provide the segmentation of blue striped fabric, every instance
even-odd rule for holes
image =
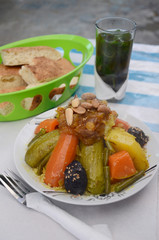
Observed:
[[[138,81],[153,83],[157,83],[158,85],[159,81],[159,73],[149,72],[138,71],[130,70],[129,75],[129,80],[134,80],[134,78],[137,82]]]
[[[129,73],[129,80],[134,80],[146,82],[153,83],[159,83],[159,73],[149,72],[138,71],[130,70]],[[94,75],[94,66],[89,64],[86,64],[84,68],[83,73],[88,74]]]
[[[135,60],[148,61],[155,62],[159,62],[159,53],[150,53],[142,52],[138,51],[137,53],[137,51],[133,51],[132,54],[131,59]],[[80,52],[74,49],[70,51],[73,53],[80,53]],[[96,49],[94,48],[93,56],[94,55],[96,54]]]
[[[126,94],[125,98],[117,102],[116,104],[122,104],[138,106],[146,107],[151,108],[155,108],[159,109],[159,96],[147,95],[137,93],[133,94],[135,93],[126,92]],[[84,93],[89,92],[91,92],[95,93],[95,91],[94,87],[88,86],[80,86],[76,93],[79,97],[80,96]],[[159,123],[158,126],[159,128]]]
[[[158,62],[159,62],[159,53],[153,53],[139,52],[133,51],[132,54],[131,59],[139,61],[139,60],[142,61]]]
[[[136,47],[134,43],[134,49],[132,53],[131,60],[133,64],[130,64],[129,76],[128,87],[125,96],[125,98],[115,104],[122,107],[127,105],[127,109],[132,108],[139,112],[142,110],[142,115],[140,120],[141,120],[152,130],[159,140],[159,48],[156,48],[158,50],[155,52],[155,46],[151,46],[147,52],[143,50],[148,48],[141,45],[142,49],[140,51],[136,50]],[[95,48],[94,53],[92,57],[92,61],[90,60],[85,66],[83,72],[83,79],[76,93],[79,97],[85,92],[91,92],[95,93],[94,82],[95,82],[94,75],[94,68]],[[80,53],[74,50],[72,51],[77,55]],[[76,61],[78,65],[78,57],[76,57]],[[135,44],[138,45],[137,49],[139,49],[139,44]],[[90,84],[88,86],[88,79]],[[146,47],[150,45],[145,45]],[[134,111],[134,116],[136,115]],[[94,40],[91,41],[94,43]],[[144,66],[148,66],[148,68]],[[133,112],[130,113],[133,114]]]

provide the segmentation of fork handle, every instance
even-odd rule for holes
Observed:
[[[92,227],[83,222],[76,218],[71,215],[53,204],[49,199],[45,197],[41,194],[37,192],[33,193],[27,194],[26,197],[27,207],[31,208],[48,216],[58,223],[64,228],[78,239],[83,240],[98,240],[96,239],[105,240],[112,240],[111,233],[110,235],[109,229],[105,235],[99,232]]]

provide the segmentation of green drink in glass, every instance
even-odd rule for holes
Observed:
[[[115,99],[119,100],[123,98],[125,94],[128,77],[130,59],[131,55],[134,36],[135,35],[136,25],[135,23],[127,19],[119,18],[105,18],[97,21],[96,24],[96,54],[95,67],[96,89],[96,94],[98,98],[105,99]]]

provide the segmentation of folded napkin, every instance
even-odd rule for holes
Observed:
[[[27,207],[31,208],[48,216],[58,223],[64,228],[78,239],[83,240],[112,240],[112,237],[107,225],[104,224],[104,230],[103,228],[103,224],[98,226],[96,225],[92,227],[72,216],[63,210],[56,206],[47,198],[41,194],[37,192],[32,193],[28,194],[26,196]]]

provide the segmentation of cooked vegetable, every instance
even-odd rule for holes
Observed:
[[[128,152],[124,151],[119,151],[119,152],[112,154],[114,155],[109,156],[109,158],[110,174],[112,179],[122,179],[130,177],[136,173],[136,168],[135,170],[134,164]]]
[[[46,131],[43,127],[35,136],[28,144],[28,147],[30,147],[30,145],[34,143],[38,138],[46,133]]]
[[[115,127],[119,127],[125,129],[127,131],[130,127],[129,123],[121,119],[117,118],[115,121]]]
[[[110,142],[108,140],[106,141],[105,142],[109,152],[111,153],[115,153],[115,151]]]
[[[108,194],[111,192],[111,188],[110,173],[110,167],[109,166],[105,166],[104,168],[105,182],[105,193]]]
[[[59,123],[57,119],[56,118],[54,119],[47,119],[41,122],[36,128],[34,133],[37,134],[43,127],[46,131],[47,132],[53,131],[56,127],[57,127]]]
[[[41,175],[43,173],[43,169],[47,163],[51,155],[52,151],[48,153],[43,159],[40,163],[37,168],[37,172],[36,173],[37,175]]]
[[[139,144],[139,143],[136,142],[135,137],[130,134],[123,129],[121,128],[116,127],[112,129],[111,129],[108,134],[107,136],[107,140],[110,141],[110,142],[115,150],[116,151],[120,151],[124,150],[128,152],[130,155],[134,163],[136,170],[138,171],[147,169],[149,165],[147,159],[146,160],[146,155],[144,151]]]
[[[117,184],[114,189],[115,192],[119,192],[126,188],[135,182],[139,179],[144,176],[145,172],[146,171],[142,170],[141,171],[137,173],[133,176]]]
[[[141,145],[142,148],[149,140],[149,137],[145,135],[145,134],[140,128],[136,127],[131,127],[128,129],[128,133],[133,134],[131,135],[135,136],[136,141]]]
[[[109,155],[109,151],[108,148],[105,147],[104,150],[104,157],[103,162],[104,160],[103,165],[106,166],[107,166],[108,162]]]
[[[80,161],[86,172],[88,181],[87,187],[87,191],[91,193],[92,194],[100,194],[104,192],[105,186],[105,181],[103,167],[103,157],[104,145],[103,140],[100,140],[92,145],[86,146],[88,145],[84,145],[81,141],[80,145],[81,155]]]
[[[64,182],[65,188],[68,193],[71,193],[76,195],[80,194],[80,195],[84,194],[85,191],[87,186],[87,177],[85,169],[83,167],[79,161],[74,160],[74,161],[67,166],[65,172],[65,178]]]
[[[30,146],[27,151],[25,156],[25,160],[28,165],[33,168],[36,168],[47,154],[54,148],[59,138],[59,130],[54,130],[54,131],[47,133],[42,136],[41,136],[32,144]]]
[[[57,187],[63,184],[64,182],[64,172],[66,168],[74,159],[76,154],[76,150],[78,142],[78,138],[74,135],[70,135],[65,133],[61,133],[58,141],[54,149],[46,166],[46,169],[44,182],[47,184],[48,184],[53,187]]]

